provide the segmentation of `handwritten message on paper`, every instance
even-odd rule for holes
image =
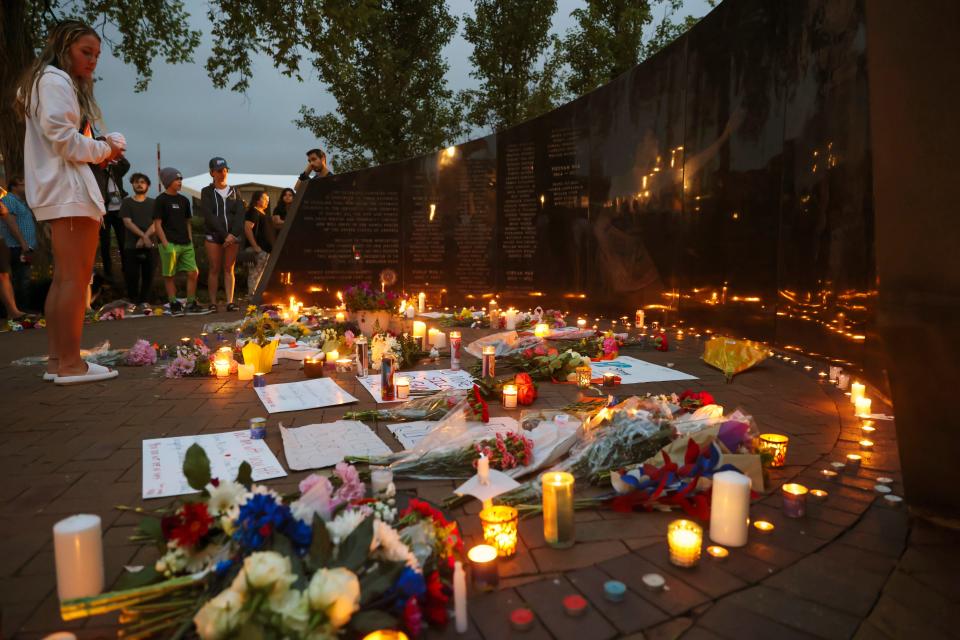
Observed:
[[[337,385],[335,381],[329,378],[318,378],[299,382],[269,385],[265,387],[255,388],[256,393],[269,413],[276,413],[312,409],[357,402],[357,399]]]
[[[427,370],[423,371],[405,371],[401,374],[410,380],[410,394],[423,393],[428,393],[447,390],[467,390],[472,389],[474,382],[470,374],[462,370],[455,371],[447,370]],[[378,403],[386,403],[382,399],[381,388],[381,381],[379,373],[357,378],[362,385]],[[386,401],[390,402],[404,402],[402,401]]]
[[[347,456],[382,456],[391,454],[389,447],[368,427],[360,421],[340,420],[332,423],[307,425],[295,428],[281,428],[284,451],[289,467],[294,470],[316,469],[335,465]]]
[[[263,440],[251,440],[248,430],[224,433],[143,440],[142,444],[143,460],[143,499],[185,495],[198,492],[189,486],[182,472],[183,462],[190,445],[197,444],[202,447],[210,461],[212,478],[234,479],[241,464],[245,461],[251,465],[253,481],[259,481],[287,475],[282,466]]]
[[[698,379],[696,377],[674,369],[657,365],[627,356],[620,356],[613,360],[591,362],[591,376],[598,379],[605,373],[613,373],[621,377],[621,384],[628,384],[688,380]]]

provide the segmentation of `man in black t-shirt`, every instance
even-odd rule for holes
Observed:
[[[155,231],[153,223],[154,199],[146,196],[150,186],[150,178],[141,173],[134,173],[129,180],[135,195],[122,201],[119,213],[126,230],[123,249],[125,256],[123,265],[128,297],[140,307],[150,302],[151,293],[156,262],[154,245]]]
[[[161,262],[161,271],[172,314],[181,316],[185,310],[176,297],[175,273],[187,272],[187,313],[200,313],[204,310],[196,303],[196,289],[199,272],[197,268],[192,238],[190,201],[179,193],[182,187],[182,174],[175,169],[169,167],[160,170],[160,179],[166,190],[156,198],[153,215],[155,232],[160,242],[159,251]]]
[[[295,186],[296,193],[299,193],[309,180],[328,177],[334,175],[329,171],[326,154],[319,148],[309,150],[306,154],[309,161],[303,173],[301,173]]]

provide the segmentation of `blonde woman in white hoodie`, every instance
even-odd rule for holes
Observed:
[[[84,362],[80,354],[86,294],[94,264],[99,229],[105,209],[101,192],[89,165],[110,162],[122,156],[126,143],[122,135],[111,132],[103,142],[93,139],[93,127],[102,117],[93,95],[93,77],[101,50],[100,38],[94,29],[79,21],[64,21],[53,28],[41,53],[24,75],[17,96],[17,110],[25,122],[25,177],[27,198],[38,220],[47,222],[51,225],[54,275],[45,306],[50,360],[44,378],[60,384],[74,384],[116,378],[117,372],[97,364]]]

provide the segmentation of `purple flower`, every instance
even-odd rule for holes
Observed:
[[[127,365],[132,366],[143,366],[156,364],[157,359],[157,355],[156,351],[148,341],[139,338],[128,351],[125,360]]]
[[[181,378],[190,375],[194,370],[196,363],[195,358],[188,356],[178,355],[165,370],[165,374],[167,378]]]

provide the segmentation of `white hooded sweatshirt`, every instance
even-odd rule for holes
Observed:
[[[106,211],[99,187],[88,163],[100,163],[111,155],[110,146],[105,142],[86,137],[80,132],[81,114],[74,84],[68,73],[48,65],[37,82],[29,111],[27,115],[24,153],[26,193],[27,199],[38,221],[77,216],[101,218]]]

